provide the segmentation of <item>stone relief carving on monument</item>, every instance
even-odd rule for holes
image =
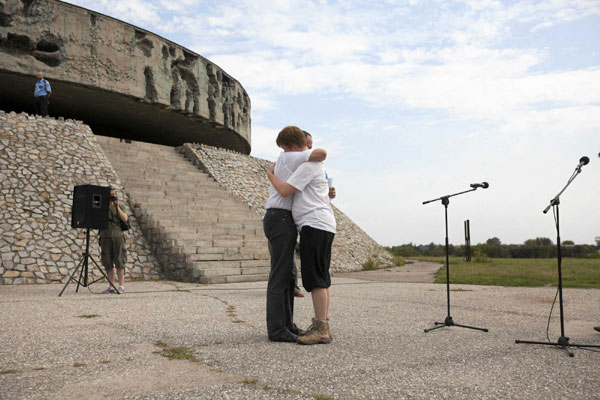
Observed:
[[[54,90],[51,114],[85,120],[95,132],[115,136],[119,134],[135,139],[171,145],[179,145],[185,142],[202,142],[248,154],[250,150],[250,99],[243,87],[216,65],[198,54],[145,30],[92,11],[55,0],[8,0],[0,3],[0,79],[4,90],[0,97],[0,105],[10,111],[9,103],[16,112],[30,107],[34,74],[41,70],[51,82]]]

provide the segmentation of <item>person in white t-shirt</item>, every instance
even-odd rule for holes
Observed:
[[[294,267],[292,270],[294,281],[294,297],[304,297],[301,290],[298,285],[298,281],[296,268]],[[308,149],[311,150],[313,145],[313,141],[312,136],[308,131],[302,130],[305,135]],[[329,186],[329,198],[333,200],[336,196],[336,190],[334,186]],[[299,239],[296,245],[296,252],[299,252]],[[327,179],[327,174],[325,174],[325,175]]]
[[[308,132],[303,130],[307,140],[307,147],[309,150],[312,149],[313,144],[313,140],[312,136],[313,135]],[[333,200],[336,196],[336,190],[334,186],[329,186],[329,198]],[[327,180],[327,172],[325,175]]]
[[[264,232],[268,240],[271,262],[267,291],[267,328],[269,340],[283,342],[295,342],[302,331],[293,323],[294,295],[294,281],[292,273],[294,267],[294,251],[297,234],[296,226],[292,216],[292,197],[283,198],[271,184],[269,191],[269,197],[266,203],[266,211],[263,221]],[[284,151],[280,154],[273,172],[282,179],[287,180],[300,165],[308,161],[323,161],[326,157],[326,151],[322,149],[308,150],[306,146],[306,139],[302,131],[298,127],[288,126],[279,132],[276,142]]]
[[[284,199],[293,196],[292,213],[297,228],[300,232],[300,248],[302,279],[304,289],[311,293],[315,315],[312,325],[305,334],[299,334],[298,344],[306,344],[329,343],[331,339],[328,316],[329,308],[329,289],[331,282],[329,270],[331,258],[331,249],[336,230],[336,223],[329,199],[329,189],[325,175],[323,162],[305,163],[298,167],[285,183],[274,173],[277,168],[276,164],[271,166],[268,172],[268,177],[274,187]]]

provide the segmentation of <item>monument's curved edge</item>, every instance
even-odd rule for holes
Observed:
[[[18,111],[32,111],[33,76],[38,70],[43,71],[54,87],[49,114],[83,120],[99,133],[170,145],[179,145],[185,142],[199,142],[246,153],[250,153],[250,99],[241,84],[218,66],[202,56],[167,39],[139,27],[82,7],[56,0],[8,0],[0,5],[0,80],[4,90],[0,94],[0,108]]]

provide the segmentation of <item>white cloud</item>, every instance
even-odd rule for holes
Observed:
[[[542,73],[531,73],[530,69],[542,59],[543,55],[532,52],[489,50],[469,47],[452,51],[448,50],[417,55],[421,59],[435,58],[443,63],[439,65],[423,65],[412,63],[401,63],[394,65],[373,65],[348,62],[330,66],[296,67],[288,60],[277,60],[274,54],[217,56],[213,59],[231,71],[242,82],[262,92],[292,94],[339,91],[379,106],[391,106],[445,110],[463,119],[505,121],[513,118],[515,112],[540,107],[560,107],[587,104],[600,101],[600,68]]]
[[[264,91],[258,91],[256,92],[249,93],[251,100],[251,104],[253,112],[258,112],[262,111],[273,110],[277,108],[276,101],[276,96],[270,92]],[[260,123],[260,120],[256,121]]]
[[[252,127],[252,145],[251,156],[275,161],[281,151],[277,146],[275,141],[278,133],[283,127],[274,128],[253,124]]]
[[[160,9],[156,4],[142,0],[80,0],[69,2],[92,10],[94,10],[110,16],[133,24],[146,29],[152,29],[153,26],[160,24],[161,18],[159,15]]]
[[[175,1],[169,0],[158,0],[158,4],[160,8],[166,10],[171,11],[184,12],[191,7],[199,2],[196,0],[179,0]]]
[[[234,4],[202,4],[189,0],[175,4],[161,0],[156,2],[101,0],[99,2],[79,1],[81,5],[98,7],[108,13],[134,22],[160,26],[171,33],[183,32],[194,39],[193,49],[208,57],[238,79],[249,91],[260,96],[253,103],[255,111],[274,109],[276,102],[265,93],[300,94],[319,92],[337,92],[363,99],[374,105],[393,105],[404,107],[444,110],[472,119],[491,118],[503,119],[516,109],[547,101],[556,101],[579,104],[596,100],[600,91],[586,89],[587,82],[600,82],[598,69],[531,74],[530,70],[545,59],[544,50],[526,49],[494,49],[487,46],[505,38],[511,22],[528,23],[533,30],[600,13],[599,2],[560,0],[537,2],[529,1],[506,5],[496,1],[472,0],[426,7],[426,3],[394,4],[386,8],[351,1],[343,5],[294,1],[260,3],[245,1]],[[170,12],[171,18],[159,17],[159,12]],[[426,23],[417,27],[410,21]]]

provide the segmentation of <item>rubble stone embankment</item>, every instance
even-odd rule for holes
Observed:
[[[218,182],[237,197],[245,202],[258,214],[263,215],[265,211],[264,206],[268,197],[269,184],[266,173],[271,161],[249,156],[229,150],[225,150],[202,144],[185,144],[182,149],[188,158],[202,168]],[[356,224],[332,204],[337,224],[337,231],[332,250],[332,270],[337,272],[362,270],[364,263],[370,260],[386,264],[391,263],[392,259],[391,255]]]
[[[65,282],[81,259],[85,244],[85,229],[71,229],[71,214],[74,186],[84,184],[115,187],[121,198],[125,197],[121,203],[124,209],[130,216],[132,229],[125,234],[128,256],[126,272],[127,279],[159,279],[159,267],[130,209],[121,184],[90,128],[80,121],[45,118],[0,111],[0,284]],[[98,240],[95,229],[91,231],[90,254],[100,264]],[[90,260],[89,268],[90,276],[99,277],[100,273]]]

